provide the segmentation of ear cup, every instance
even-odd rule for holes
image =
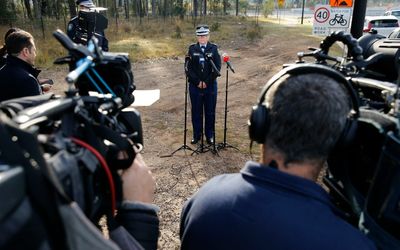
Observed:
[[[255,105],[257,106],[253,106],[249,121],[249,135],[251,140],[256,141],[256,142],[261,144],[265,141],[268,130],[269,122],[269,112],[268,108],[264,105]]]
[[[286,75],[295,76],[304,74],[317,73],[328,76],[333,79],[344,87],[349,95],[352,107],[344,129],[335,147],[338,148],[345,148],[349,146],[354,139],[357,128],[357,120],[359,116],[359,100],[357,94],[348,80],[339,72],[329,67],[319,64],[296,64],[286,67],[271,78],[264,87],[259,98],[258,104],[253,107],[248,124],[249,126],[249,131],[250,139],[259,143],[264,143],[267,134],[270,121],[270,117],[268,117],[269,109],[264,104],[265,99],[268,91],[271,87]]]
[[[354,140],[357,130],[358,124],[358,120],[353,118],[354,117],[350,117],[348,118],[347,118],[345,126],[335,146],[335,150],[344,150],[348,149]]]

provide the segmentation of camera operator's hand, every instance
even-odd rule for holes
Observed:
[[[123,195],[125,200],[133,201],[137,201],[147,203],[152,203],[154,198],[155,188],[155,180],[150,170],[144,162],[142,156],[138,153],[135,158],[134,162],[128,169],[124,170],[121,177],[123,182]]]
[[[46,93],[50,91],[52,87],[52,85],[48,84],[42,84],[41,87],[43,92]]]
[[[51,90],[51,89],[53,85],[53,81],[50,79],[41,79],[40,78],[39,83],[43,92],[45,93]]]

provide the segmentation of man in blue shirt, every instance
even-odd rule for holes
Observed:
[[[342,219],[342,215],[331,202],[328,194],[316,181],[330,152],[334,148],[348,121],[349,109],[349,98],[336,80],[320,73],[308,73],[304,74],[285,74],[273,82],[270,87],[264,89],[258,105],[253,110],[249,129],[251,138],[262,144],[260,163],[249,161],[239,173],[216,176],[204,185],[184,206],[181,217],[180,234],[183,249],[247,249],[303,249],[307,250],[334,249],[375,249],[374,244],[357,229]]]

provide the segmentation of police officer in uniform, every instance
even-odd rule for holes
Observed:
[[[86,35],[87,36],[88,35],[83,33],[89,33],[91,34],[95,31],[87,31],[79,28],[79,13],[78,16],[73,17],[68,23],[67,32],[68,37],[76,43],[83,43],[83,41],[82,36]],[[96,7],[92,1],[93,0],[77,0],[76,3],[78,6],[78,12],[85,11],[87,12],[96,11]],[[101,47],[103,51],[108,51],[109,49],[108,45],[108,41],[105,36],[104,30],[96,30],[94,34],[98,41],[99,46]],[[86,43],[83,44],[86,45]]]
[[[188,67],[189,94],[190,94],[193,132],[192,144],[198,143],[203,133],[203,112],[204,114],[205,125],[204,127],[207,144],[213,144],[214,142],[215,111],[217,99],[217,83],[216,79],[221,68],[221,59],[219,54],[217,45],[209,42],[209,27],[206,25],[200,25],[196,27],[197,43],[193,44],[189,46],[188,54],[189,58]]]

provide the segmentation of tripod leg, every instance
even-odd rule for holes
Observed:
[[[226,142],[227,124],[227,117],[228,109],[227,111],[228,99],[228,82],[229,76],[228,71],[229,73],[229,68],[227,64],[226,71],[226,75],[225,94],[225,100],[224,119],[224,135],[223,142],[219,144],[218,144],[217,148],[220,149],[228,148],[232,148],[237,150],[240,151],[239,149],[231,145]]]
[[[184,129],[183,138],[184,142],[182,146],[172,152],[172,153],[168,155],[164,155],[160,156],[161,158],[166,157],[171,157],[177,152],[181,150],[189,150],[194,152],[195,151],[186,144],[186,140],[187,134],[186,136],[187,130],[187,106],[188,100],[187,102],[188,96],[188,77],[186,76],[185,92],[185,96],[184,115]]]

